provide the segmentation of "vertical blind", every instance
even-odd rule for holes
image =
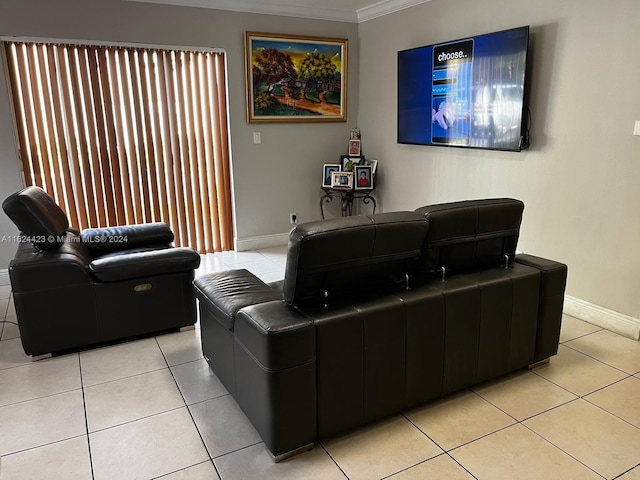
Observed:
[[[21,155],[26,184],[40,186],[52,195],[69,216],[71,224],[78,229],[160,221],[167,222],[174,232],[176,246],[192,246],[202,253],[233,249],[233,237],[228,136],[225,64],[224,52],[185,51],[109,46],[93,46],[21,42],[5,44]]]

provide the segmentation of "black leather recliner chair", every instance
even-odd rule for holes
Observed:
[[[192,289],[193,274],[200,262],[200,255],[192,248],[172,248],[174,234],[165,223],[157,223],[89,229],[78,232],[70,228],[67,216],[42,188],[31,186],[11,195],[2,203],[3,210],[22,232],[16,239],[19,244],[15,258],[9,264],[9,275],[24,352],[35,357],[120,339],[190,326],[196,322],[195,298]]]

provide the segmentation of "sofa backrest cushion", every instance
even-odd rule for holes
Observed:
[[[68,219],[65,213],[42,188],[35,186],[30,186],[6,198],[2,206],[7,215],[25,236],[27,240],[31,241],[36,248],[43,250],[57,245],[61,236],[63,236],[69,227]]]
[[[373,288],[378,288],[404,281],[405,274],[413,274],[417,267],[427,232],[428,224],[423,215],[412,212],[394,212],[369,215],[363,215],[318,221],[298,225],[290,233],[283,291],[285,302],[295,306],[322,302],[326,291],[330,297],[353,294]]]
[[[81,231],[80,236],[83,242],[94,255],[99,256],[116,252],[125,251],[132,251],[136,249],[149,250],[153,249],[168,248],[174,240],[174,234],[168,225],[163,222],[152,222],[148,223],[97,228],[88,228]]]
[[[428,221],[429,226],[423,253],[422,267],[428,272],[440,272],[443,267],[447,270],[471,269],[492,264],[504,264],[506,254],[511,261],[515,255],[524,205],[522,201],[506,198],[453,202],[422,207],[416,210]]]

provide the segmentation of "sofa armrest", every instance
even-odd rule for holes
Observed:
[[[545,360],[552,356],[557,354],[560,334],[565,289],[568,271],[567,265],[555,261],[526,254],[517,254],[515,258],[515,262],[537,268],[541,273],[536,344],[534,356],[534,363]]]
[[[168,225],[162,222],[153,222],[155,223],[138,224],[100,228],[91,228],[83,230],[80,235],[82,241],[94,255],[101,255],[111,252],[134,249],[142,247],[155,246],[162,246],[167,247],[174,241],[174,235]]]
[[[113,282],[128,279],[193,270],[199,266],[200,260],[199,254],[192,248],[184,247],[180,248],[168,248],[143,252],[127,253],[102,257],[91,261],[89,268],[96,279],[103,282]]]
[[[201,305],[211,312],[217,321],[228,330],[233,330],[237,312],[242,308],[256,304],[282,299],[282,293],[272,288],[246,269],[237,269],[211,273],[197,278],[194,282],[194,292]]]
[[[261,365],[265,370],[280,370],[290,368],[314,360],[315,356],[315,328],[310,319],[297,310],[285,304],[282,300],[278,300],[255,305],[241,309],[236,316],[235,331],[236,339]]]
[[[88,268],[90,256],[86,249],[76,237],[67,233],[62,243],[43,252],[35,248],[29,243],[20,243],[15,256],[10,262],[9,269],[13,294],[56,289],[87,284],[91,283],[91,275]]]
[[[235,399],[261,436],[276,461],[292,453],[312,446],[317,435],[317,413],[315,335],[315,327],[311,320],[299,311],[278,300],[243,308],[237,314],[235,326],[234,355],[236,388]]]

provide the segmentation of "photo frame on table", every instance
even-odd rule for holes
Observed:
[[[371,166],[359,165],[355,167],[354,176],[354,190],[367,190],[373,188],[373,177],[372,170]]]
[[[354,166],[360,164],[364,158],[363,156],[355,155],[341,155],[341,161],[342,171],[352,171]]]
[[[336,189],[353,189],[353,182],[354,176],[353,172],[346,172],[342,171],[336,172],[335,171],[331,173],[331,188]]]
[[[322,122],[346,122],[347,92],[348,39],[245,31],[245,63],[247,118],[247,123]]]
[[[364,156],[362,160],[360,163],[362,165],[370,166],[372,170],[372,174],[375,175],[376,173],[377,168],[378,160],[372,159],[364,159]]]
[[[323,169],[322,186],[331,188],[331,172],[338,172],[342,170],[341,164],[324,164]]]
[[[352,128],[350,131],[350,139],[353,140],[361,140],[361,132],[359,128]]]
[[[349,155],[355,155],[357,156],[361,154],[361,140],[357,139],[350,139],[349,142],[348,151]]]

